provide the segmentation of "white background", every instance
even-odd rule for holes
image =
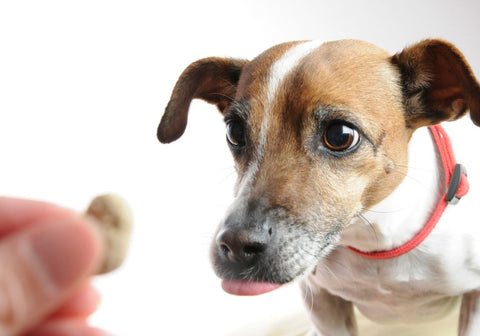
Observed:
[[[358,38],[372,42],[393,53],[400,50],[406,45],[427,37],[440,37],[452,42],[463,51],[476,74],[480,77],[480,2],[435,0],[373,1],[208,1],[0,1],[0,194],[51,201],[81,211],[97,193],[112,192],[120,194],[132,205],[136,221],[129,258],[120,271],[95,281],[103,297],[103,304],[91,322],[121,335],[225,335],[251,322],[279,313],[286,313],[302,307],[296,285],[257,298],[237,298],[223,293],[209,263],[208,251],[213,232],[231,198],[231,190],[235,176],[220,117],[215,108],[202,102],[192,103],[189,123],[185,136],[172,145],[162,145],[156,141],[156,128],[177,77],[190,62],[206,56],[226,56],[252,58],[270,46],[287,40]],[[479,131],[466,120],[453,132],[465,140],[456,140],[459,156],[476,159],[478,142],[468,141],[469,135]]]

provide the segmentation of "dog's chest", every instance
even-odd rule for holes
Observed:
[[[331,293],[355,304],[360,311],[372,319],[381,322],[394,322],[433,319],[439,318],[451,311],[458,304],[458,296],[455,292],[456,285],[446,269],[442,268],[443,262],[438,257],[414,255],[405,256],[394,260],[379,261],[366,259],[353,254],[344,247],[339,247],[327,258],[318,264],[315,272],[309,279],[310,285],[317,286],[327,289]]]

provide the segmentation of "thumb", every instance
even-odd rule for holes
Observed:
[[[60,307],[97,267],[100,251],[100,240],[93,228],[88,225],[78,215],[65,217],[37,223],[16,234],[10,235],[0,243],[0,335],[13,336],[23,333],[39,323]]]

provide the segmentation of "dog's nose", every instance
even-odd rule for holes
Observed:
[[[220,231],[216,238],[217,246],[221,255],[225,256],[231,262],[239,264],[247,264],[253,261],[255,258],[264,253],[267,248],[272,235],[272,228],[260,229],[242,229],[234,230],[225,228]]]

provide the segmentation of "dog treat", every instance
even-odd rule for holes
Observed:
[[[96,274],[102,274],[110,272],[118,268],[124,260],[127,252],[132,225],[132,216],[130,210],[125,201],[116,195],[107,194],[99,196],[92,200],[86,212],[86,215],[93,218],[105,241],[105,247],[104,258]]]

